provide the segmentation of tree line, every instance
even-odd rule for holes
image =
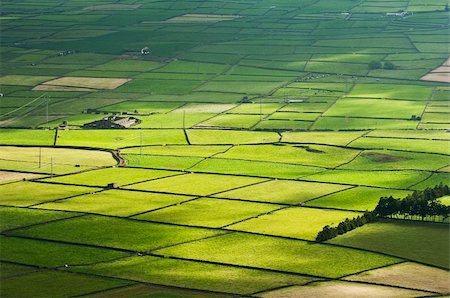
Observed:
[[[450,194],[450,189],[448,185],[443,185],[442,183],[432,188],[428,188],[422,191],[415,191],[402,199],[396,199],[391,196],[389,197],[382,197],[373,212],[379,217],[383,217],[397,215],[403,215],[403,218],[415,216],[419,216],[423,220],[430,215],[434,220],[437,216],[441,216],[443,220],[449,217],[450,207],[443,204],[436,199]]]
[[[365,224],[376,220],[376,215],[372,212],[366,212],[361,216],[359,216],[352,219],[347,218],[343,221],[339,223],[336,227],[331,227],[328,225],[325,226],[322,231],[319,232],[316,238],[316,241],[321,242],[337,237],[339,235],[344,234]]]
[[[422,191],[415,191],[402,199],[396,199],[392,197],[381,197],[375,209],[370,212],[366,212],[361,216],[356,217],[352,219],[347,218],[334,227],[327,225],[317,234],[316,241],[321,242],[331,239],[364,225],[364,224],[376,221],[378,218],[395,215],[403,215],[405,219],[408,216],[420,216],[423,220],[428,216],[432,216],[433,220],[437,216],[442,216],[443,220],[449,217],[450,207],[441,203],[436,199],[450,194],[450,187],[441,183],[432,188],[428,188]]]

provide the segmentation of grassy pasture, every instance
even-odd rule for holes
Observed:
[[[301,285],[314,279],[306,277],[249,269],[179,260],[174,260],[150,256],[134,257],[122,260],[95,265],[81,267],[76,270],[92,273],[99,273],[107,271],[111,277],[127,278],[144,282],[155,282],[159,284],[178,286],[197,289],[242,294],[246,294],[271,288],[291,284]],[[171,297],[202,297],[210,297],[208,293],[200,293],[192,296],[181,293]],[[221,297],[211,294],[211,297]],[[157,297],[157,295],[149,297]]]
[[[355,118],[344,116],[340,116],[338,117],[322,117],[317,120],[311,128],[313,130],[358,130],[381,129],[379,130],[388,129],[415,129],[417,125],[417,121],[403,120],[392,119],[370,118]]]
[[[76,174],[51,178],[45,180],[45,181],[71,184],[79,184],[104,187],[110,183],[116,183],[120,186],[169,176],[176,174],[172,172],[155,170],[148,170],[129,168],[108,168],[85,172]]]
[[[312,145],[303,146],[299,145],[243,145],[233,147],[225,153],[216,155],[217,157],[224,158],[230,158],[251,160],[260,161],[268,161],[286,163],[327,167],[334,167],[352,159],[360,152],[360,151],[328,146]]]
[[[127,161],[129,166],[135,167],[152,168],[164,169],[185,170],[189,169],[193,166],[200,162],[204,158],[196,157],[170,156],[162,156],[130,154],[122,155]]]
[[[428,172],[406,170],[380,171],[373,170],[369,171],[361,170],[338,170],[331,170],[305,177],[305,179],[316,181],[354,184],[360,186],[369,186],[393,188],[407,188],[423,180],[429,176]]]
[[[34,130],[12,129],[0,129],[0,144],[5,145],[53,145],[54,136],[55,132],[50,130]]]
[[[78,265],[95,262],[111,260],[126,256],[126,253],[106,249],[94,248],[70,244],[52,243],[45,241],[26,239],[15,237],[3,236],[2,234],[0,244],[2,252],[2,260],[37,266],[50,267],[60,267],[66,264],[71,265]]]
[[[55,165],[59,164],[64,165],[80,165],[93,167],[100,166],[109,166],[117,164],[109,152],[80,150],[76,149],[54,148],[49,148],[45,147],[41,148],[33,147],[21,147],[5,146],[0,148],[1,159],[13,161],[20,161],[33,163],[38,165],[40,156],[41,163],[49,165],[52,161]]]
[[[401,99],[410,100],[427,101],[430,97],[432,93],[432,88],[427,86],[408,85],[392,84],[357,84],[352,90],[347,97],[371,98],[392,99]]]
[[[357,187],[351,188],[335,193],[330,194],[308,202],[305,204],[308,206],[321,207],[325,207],[341,209],[363,211],[370,211],[374,209],[378,203],[381,196],[393,196],[397,198],[402,198],[412,192],[402,190],[374,188],[370,187],[359,186]]]
[[[186,144],[183,132],[180,130],[169,130],[161,129],[159,130],[88,130],[80,130],[60,131],[58,135],[57,144],[61,146],[67,145],[74,146],[81,146],[103,148],[116,148],[141,145],[158,144]]]
[[[252,115],[230,114],[222,114],[224,115],[219,115],[207,120],[200,123],[195,126],[202,127],[223,127],[244,128],[249,128],[255,125],[261,119],[261,115]]]
[[[49,271],[41,271],[18,277],[14,277],[2,282],[2,286],[0,292],[3,297],[28,297],[32,296],[47,297],[63,297],[86,294],[91,292],[100,291],[107,289],[126,285],[132,283],[126,281],[109,279],[84,275],[80,274],[72,273]],[[27,287],[23,287],[23,284],[27,284]]]
[[[195,130],[188,130],[188,134],[191,144],[207,145],[212,144],[222,145],[231,144],[245,144],[266,143],[270,143],[278,141],[278,134],[271,132],[238,131],[201,130]]]
[[[368,150],[361,153],[358,157],[348,164],[338,167],[341,169],[366,170],[395,170],[393,169],[402,170],[408,169],[421,170],[436,170],[448,165],[449,159],[445,156],[433,154],[407,152],[383,150]]]
[[[44,184],[33,182],[16,182],[14,183],[0,185],[0,190],[2,194],[0,201],[1,204],[11,206],[28,206],[48,201],[94,192],[99,189],[89,187],[71,186],[67,186],[51,184]]]
[[[76,197],[55,202],[52,202],[40,205],[38,208],[72,211],[94,213],[117,216],[131,216],[131,215],[175,204],[191,199],[190,197],[182,196],[147,193],[139,193],[123,190],[110,190]]]
[[[142,114],[151,113],[165,113],[177,108],[181,106],[181,103],[173,102],[158,102],[136,101],[127,101],[119,103],[100,108],[101,111],[112,112],[133,112],[137,111]]]
[[[340,222],[348,218],[350,219],[360,215],[359,213],[346,211],[325,210],[299,207],[295,207],[276,211],[265,214],[253,219],[248,220],[229,226],[228,228],[235,230],[254,232],[272,235],[286,236],[290,237],[310,240],[314,240],[318,233],[326,225],[335,226]]]
[[[259,201],[275,203],[296,204],[342,190],[348,188],[347,186],[333,184],[282,180],[273,180],[266,182],[222,193],[216,196],[220,197],[255,201]]]
[[[31,236],[41,238],[96,245],[100,245],[109,247],[144,251],[178,243],[202,238],[219,234],[221,234],[215,231],[193,228],[189,228],[149,223],[130,220],[97,216],[86,216],[78,218],[66,220],[14,231],[14,235]],[[66,233],[67,229],[71,229],[72,233]]]
[[[224,200],[206,198],[202,198],[196,200],[184,203],[164,209],[152,211],[135,217],[139,219],[190,225],[210,227],[220,227],[254,216],[271,211],[279,207],[275,205]]]
[[[41,210],[20,208],[8,207],[0,207],[0,230],[6,230],[39,223],[42,223],[53,220],[67,218],[78,215],[75,213],[69,213],[54,211]]]
[[[449,240],[448,227],[443,224],[424,223],[396,221],[385,221],[367,225],[331,240],[331,243],[357,247],[386,253],[400,257],[406,258],[424,263],[443,267],[448,269],[449,263],[449,248],[447,244]]]
[[[237,233],[230,234],[159,250],[157,252],[166,256],[181,256],[201,260],[217,261],[225,263],[249,266],[322,276],[335,277],[398,262],[399,259],[383,256],[377,254],[319,244],[260,236]]]
[[[169,146],[158,146],[138,147],[122,149],[121,152],[124,154],[135,154],[158,155],[177,156],[196,157],[208,157],[224,151],[230,148],[230,146],[224,145],[209,146],[207,145],[181,145],[173,146],[167,145]]]
[[[286,132],[282,134],[283,137],[281,141],[291,143],[312,143],[334,145],[338,145],[343,146],[362,136],[364,132]]]
[[[404,119],[410,119],[412,115],[421,115],[425,108],[426,104],[425,102],[410,101],[390,100],[364,99],[340,99],[333,106],[324,113],[324,116],[341,116],[364,117],[372,117]],[[385,108],[389,106],[389,109]]]
[[[356,140],[349,145],[354,148],[377,149],[382,149],[399,150],[407,152],[409,151],[416,152],[444,154],[448,154],[448,149],[449,141],[445,140],[434,140],[412,139],[389,138],[377,137],[365,137]]]
[[[168,192],[173,193],[195,195],[208,195],[247,185],[264,181],[263,179],[246,177],[230,176],[224,176],[212,174],[197,174],[194,173],[190,174],[186,174],[173,177],[170,177],[158,180],[140,183],[127,187],[131,189]]]
[[[279,178],[293,179],[321,171],[321,169],[316,167],[271,162],[257,161],[252,161],[216,158],[208,158],[191,168],[190,170],[198,172],[229,174],[241,174],[255,176]]]

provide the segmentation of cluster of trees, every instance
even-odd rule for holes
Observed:
[[[420,216],[423,221],[428,216],[432,216],[434,221],[436,216],[441,216],[443,221],[450,216],[450,207],[439,202],[437,199],[450,194],[450,187],[441,183],[432,188],[428,188],[422,191],[415,191],[407,196],[403,199],[396,199],[392,197],[381,197],[377,206],[372,212],[366,212],[361,216],[351,219],[346,218],[345,220],[334,227],[327,225],[317,234],[316,241],[322,242],[333,238],[371,222],[376,221],[379,217],[383,217],[395,215],[403,215],[405,219],[408,216]]]
[[[386,69],[390,70],[395,69],[395,65],[392,62],[388,61],[384,62],[384,63],[377,61],[371,61],[368,65],[370,70],[379,69]]]
[[[423,221],[427,216],[431,216],[434,220],[438,215],[445,219],[449,216],[450,211],[450,207],[441,203],[436,199],[450,194],[450,189],[448,185],[443,185],[442,183],[432,188],[428,188],[422,191],[415,191],[403,199],[396,199],[392,197],[382,197],[379,202],[374,211],[375,215],[382,217],[384,216],[401,215],[405,218],[408,216],[419,216]]]
[[[367,223],[372,222],[376,220],[376,215],[372,212],[366,212],[361,216],[359,216],[352,219],[347,218],[343,221],[339,223],[336,227],[331,227],[328,225],[325,226],[322,231],[319,232],[316,238],[316,241],[321,242],[334,238],[339,235],[343,234],[357,228],[358,227],[362,226]]]

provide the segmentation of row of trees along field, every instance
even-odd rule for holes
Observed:
[[[379,202],[374,211],[377,217],[382,217],[403,216],[403,218],[419,218],[424,221],[426,217],[430,217],[434,220],[440,216],[442,221],[449,217],[450,210],[450,206],[444,205],[436,199],[450,194],[450,189],[448,185],[443,185],[442,183],[432,188],[428,188],[422,191],[415,191],[403,199],[396,199],[391,196],[389,197],[382,197]]]
[[[336,227],[331,227],[328,225],[325,226],[322,231],[319,232],[316,238],[316,241],[321,242],[337,237],[339,235],[344,234],[365,224],[376,220],[376,215],[372,212],[366,212],[361,216],[359,216],[352,219],[347,218],[343,221],[339,223]]]
[[[351,219],[347,218],[334,227],[327,225],[317,234],[316,241],[321,242],[331,239],[371,222],[375,221],[379,218],[384,217],[389,217],[403,215],[403,218],[410,217],[418,217],[423,220],[427,217],[432,217],[433,221],[438,217],[443,221],[449,217],[450,207],[441,203],[437,199],[450,194],[450,190],[449,186],[442,183],[432,188],[428,188],[422,191],[416,191],[402,199],[396,199],[392,197],[381,197],[374,211],[370,212],[366,212],[361,216]]]

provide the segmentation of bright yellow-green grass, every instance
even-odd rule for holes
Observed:
[[[194,195],[210,195],[215,193],[264,181],[264,179],[245,177],[216,175],[212,174],[186,174],[184,175],[176,176],[153,181],[136,184],[127,188],[134,189],[167,192]]]
[[[373,186],[391,188],[407,188],[426,179],[430,174],[429,172],[405,170],[391,171],[380,171],[348,170],[332,170],[324,172],[318,174],[314,174],[306,177],[304,179],[315,181],[329,182],[351,184],[362,186]]]
[[[310,132],[289,132],[283,133],[282,142],[303,143],[313,143],[324,144],[337,145],[344,146],[354,140],[363,135],[364,132]]]
[[[42,164],[50,165],[52,161],[54,165],[78,165],[95,167],[96,166],[109,166],[114,165],[117,163],[109,152],[90,150],[69,149],[63,148],[49,148],[45,147],[41,148],[37,147],[22,147],[7,146],[3,147],[0,147],[0,158],[5,160],[31,162],[38,164],[40,158]]]
[[[78,184],[100,186],[105,186],[110,183],[115,183],[119,185],[124,185],[173,175],[177,174],[176,172],[172,172],[159,170],[149,170],[130,168],[105,168],[107,169],[102,169],[64,176],[46,179],[45,181],[54,182],[73,184]]]
[[[297,181],[281,180],[273,180],[266,182],[222,193],[216,196],[221,197],[256,201],[260,201],[276,203],[296,204],[325,195],[348,188],[350,186],[346,186],[335,184],[321,183]]]
[[[193,146],[187,145],[168,145],[166,146],[155,146],[141,147],[129,148],[121,150],[122,153],[127,154],[140,154],[161,155],[184,156],[203,157],[207,157],[220,152],[227,150],[230,146],[223,145],[211,146],[207,146],[197,145]]]
[[[370,211],[374,209],[378,203],[381,196],[392,196],[396,198],[403,198],[412,192],[409,191],[390,189],[386,189],[370,187],[355,187],[343,191],[331,194],[309,202],[305,205],[311,206],[324,207],[363,211]]]
[[[318,232],[326,225],[333,226],[337,226],[339,223],[347,218],[351,219],[360,215],[360,213],[344,211],[326,210],[311,208],[296,207],[292,208],[288,208],[273,212],[262,216],[229,226],[230,229],[233,229],[272,235],[285,236],[304,239],[313,240],[316,238]]]
[[[190,197],[182,196],[136,192],[121,190],[109,190],[88,195],[85,195],[59,201],[45,204],[38,206],[38,208],[85,212],[119,216],[130,216],[134,214],[143,212],[182,202],[190,199]]]
[[[311,145],[302,146],[300,145],[295,146],[287,145],[260,145],[254,146],[250,145],[248,146],[236,146],[229,150],[225,153],[216,155],[217,157],[228,158],[269,161],[275,162],[311,165],[326,167],[334,167],[351,160],[360,152],[360,151],[329,146]]]
[[[188,130],[188,134],[191,144],[207,144],[205,145],[213,144],[248,144],[267,143],[276,142],[279,138],[278,134],[271,132],[240,131],[233,131],[203,130],[194,130]]]
[[[140,219],[175,223],[199,226],[212,227],[220,227],[241,220],[277,209],[279,206],[275,205],[225,200],[202,198],[196,200],[180,204],[166,208],[139,215],[136,218]]]
[[[45,222],[58,219],[71,217],[78,215],[75,213],[70,213],[54,211],[43,210],[29,209],[25,208],[5,207],[0,207],[0,230],[5,230],[38,223]]]
[[[69,219],[31,227],[13,231],[14,235],[35,237],[43,239],[60,240],[69,242],[96,245],[107,247],[140,251],[145,251],[182,242],[195,240],[219,234],[223,232],[204,229],[183,227],[168,225],[151,223],[133,220],[90,215],[81,217]],[[68,229],[72,232],[67,233]]]
[[[9,184],[0,185],[0,191],[1,195],[0,200],[0,204],[12,206],[26,206],[69,197],[94,192],[99,189],[89,187],[73,186],[31,182],[17,182]]]
[[[106,263],[101,263],[96,265],[77,267],[76,271],[98,274],[102,274],[107,271],[110,276],[146,282],[205,290],[237,293],[242,294],[247,294],[275,287],[285,286],[290,284],[301,285],[313,280],[312,278],[300,276],[242,268],[180,260],[174,260],[149,256],[133,257]],[[206,293],[200,293],[200,297],[208,297]],[[183,295],[179,297],[187,297]]]
[[[381,266],[396,263],[399,259],[368,252],[345,248],[336,247],[322,244],[275,238],[271,237],[238,233],[233,233],[212,238],[158,250],[155,252],[168,256],[173,256],[219,262],[229,264],[242,265],[270,269],[329,277],[338,277]]]

